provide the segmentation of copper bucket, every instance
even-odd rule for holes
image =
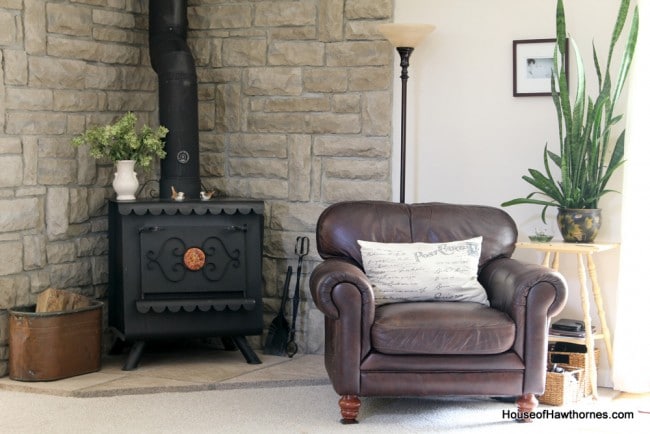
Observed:
[[[103,302],[93,301],[90,306],[70,311],[39,313],[35,313],[35,306],[18,307],[9,310],[9,377],[14,380],[25,381],[44,381],[55,380],[98,371],[101,366],[101,331]]]

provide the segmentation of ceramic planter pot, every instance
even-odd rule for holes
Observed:
[[[557,223],[564,241],[575,243],[592,243],[596,238],[601,225],[601,209],[576,209],[558,208]]]

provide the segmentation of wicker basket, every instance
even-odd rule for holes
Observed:
[[[581,389],[583,396],[592,396],[592,389],[590,381],[590,372],[591,368],[587,362],[587,353],[552,351],[548,351],[548,359],[549,363],[557,363],[561,365],[566,365],[577,368],[580,368],[584,370],[584,374],[582,377]],[[594,348],[594,355],[597,369],[599,365],[600,351],[599,348]]]
[[[544,393],[539,398],[539,403],[557,406],[578,402],[583,397],[584,377],[584,369],[562,364],[556,364],[566,370],[562,373],[546,372],[546,385]]]

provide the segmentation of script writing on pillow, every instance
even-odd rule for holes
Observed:
[[[469,301],[489,305],[486,292],[477,279],[478,263],[480,259],[482,236],[470,239],[443,243],[381,243],[358,240],[361,250],[363,266],[367,276],[373,286],[376,304],[382,304],[409,301]]]

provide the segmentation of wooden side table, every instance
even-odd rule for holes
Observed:
[[[593,254],[618,248],[618,244],[610,243],[578,244],[561,242],[544,243],[528,242],[520,242],[515,245],[523,249],[533,249],[545,253],[543,264],[548,267],[553,252],[552,269],[559,271],[561,253],[576,253],[578,266],[578,275],[583,314],[583,319],[585,326],[585,338],[577,338],[554,336],[549,336],[549,340],[583,344],[586,346],[589,377],[587,381],[591,386],[592,398],[598,399],[596,362],[594,354],[594,339],[603,339],[605,343],[609,365],[613,366],[613,358],[611,337],[602,300],[601,289],[598,282],[596,266],[593,259]],[[598,334],[592,332],[590,309],[587,280],[587,272],[591,281],[591,288],[600,321],[601,330]]]

